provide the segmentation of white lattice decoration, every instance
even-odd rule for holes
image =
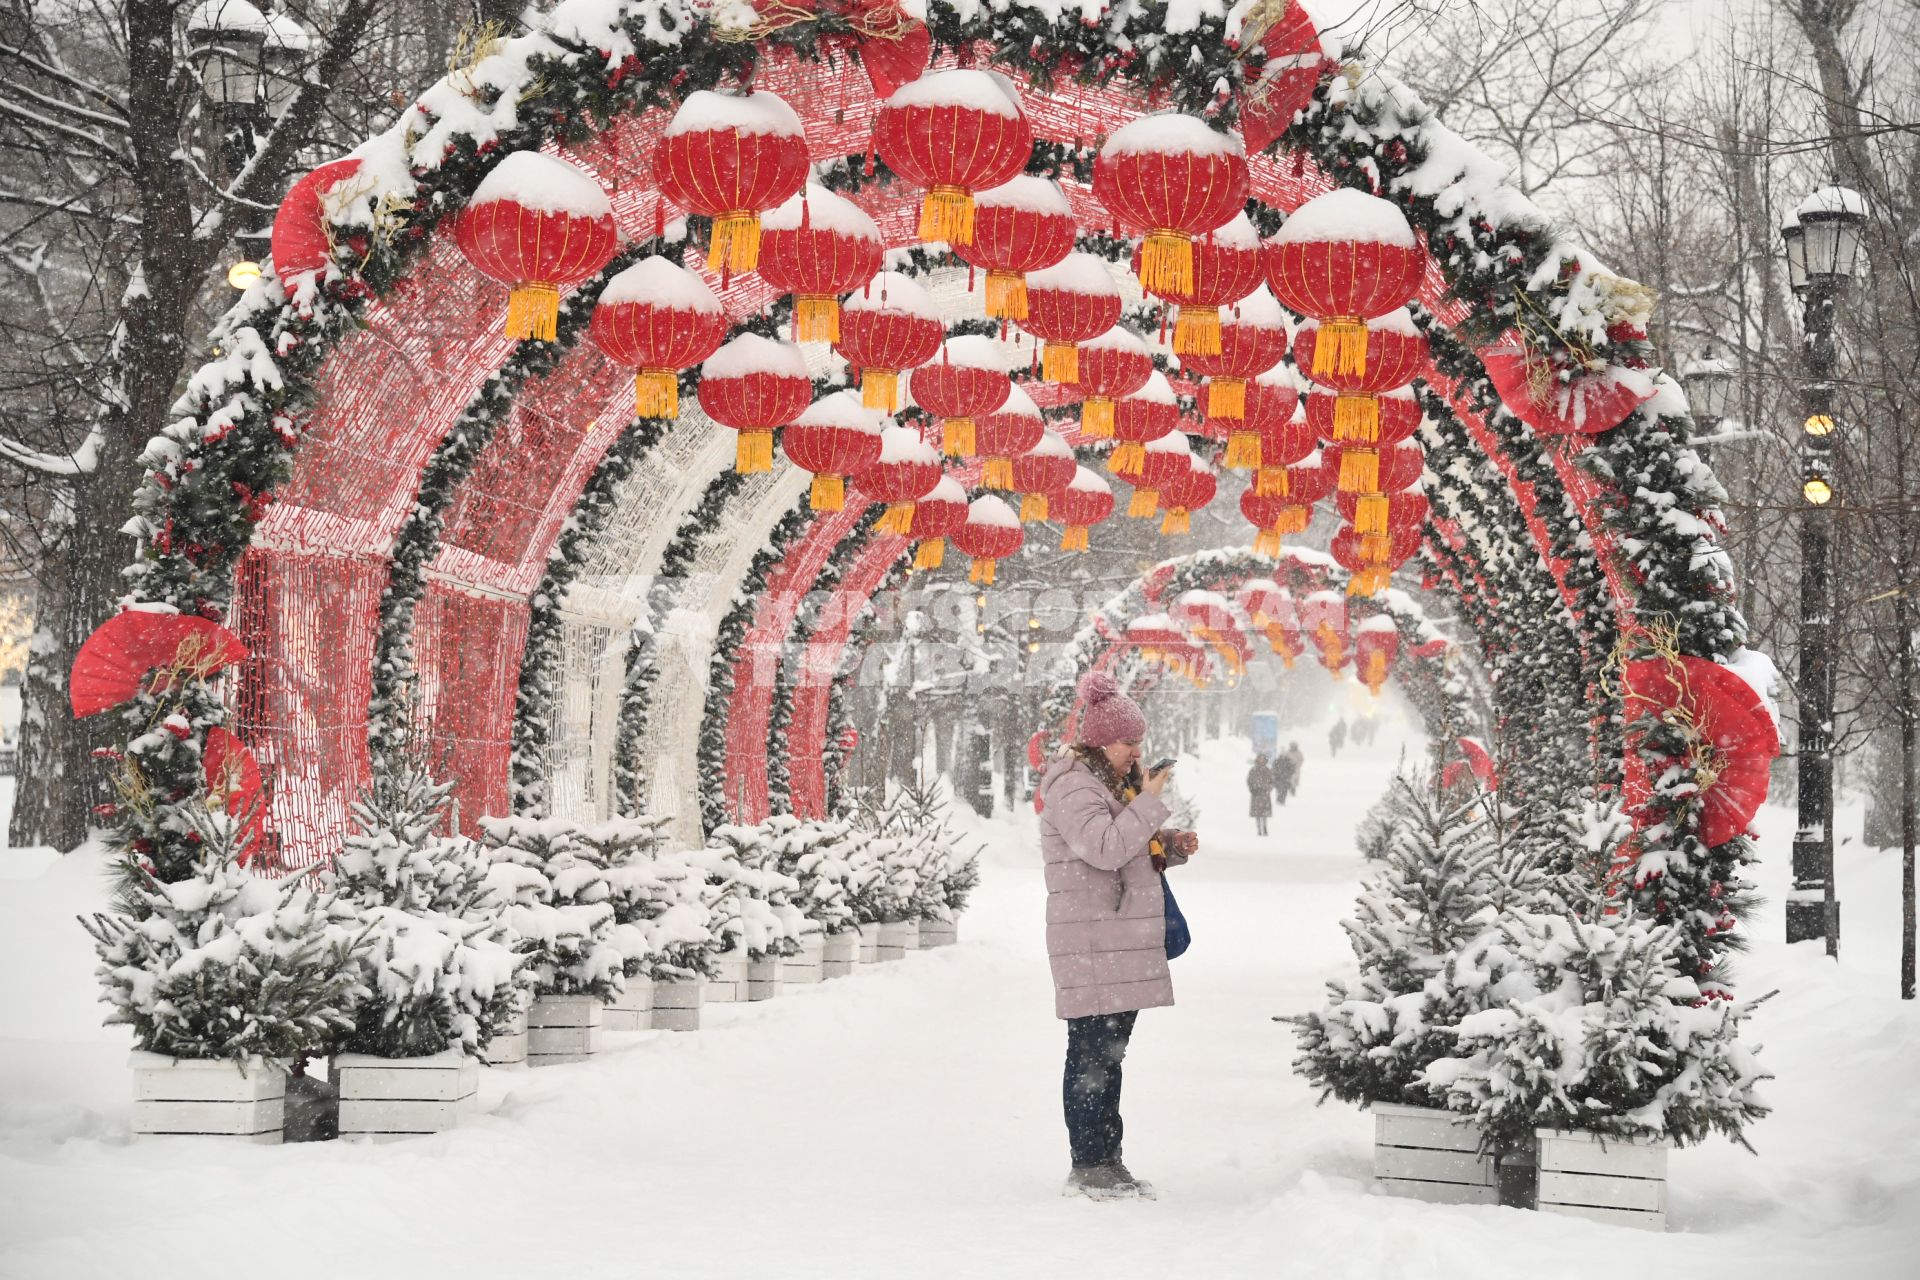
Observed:
[[[558,817],[596,822],[610,815],[610,753],[595,752],[595,742],[602,721],[617,715],[619,690],[623,680],[628,631],[604,620],[563,614],[557,715],[546,755],[551,812]]]

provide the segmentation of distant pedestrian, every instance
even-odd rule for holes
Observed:
[[[1272,767],[1275,801],[1283,806],[1298,786],[1301,766],[1304,758],[1296,740],[1289,743],[1287,749],[1276,754]]]
[[[1259,754],[1246,777],[1250,796],[1250,815],[1255,819],[1257,835],[1264,837],[1268,834],[1268,820],[1272,811],[1274,773],[1266,755]]]
[[[1330,753],[1336,756],[1346,740],[1348,732],[1346,722],[1342,719],[1337,719],[1329,732]]]

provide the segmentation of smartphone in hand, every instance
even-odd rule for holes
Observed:
[[[1173,767],[1176,762],[1176,758],[1172,756],[1165,756],[1154,762],[1149,770],[1149,774],[1157,774]]]

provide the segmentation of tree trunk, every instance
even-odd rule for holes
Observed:
[[[1903,919],[1901,977],[1901,998],[1914,1000],[1916,992],[1916,841],[1920,839],[1916,788],[1920,786],[1920,774],[1916,765],[1916,719],[1920,719],[1920,690],[1915,683],[1915,623],[1907,593],[1914,588],[1903,583],[1904,590],[1895,598],[1895,621],[1898,632],[1898,667],[1901,750],[1901,816]]]

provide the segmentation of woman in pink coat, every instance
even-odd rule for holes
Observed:
[[[1161,797],[1167,772],[1142,777],[1140,763],[1145,717],[1107,674],[1095,671],[1081,681],[1075,745],[1048,769],[1039,787],[1041,840],[1047,890],[1047,941],[1056,995],[1056,1013],[1069,1024],[1063,1102],[1073,1167],[1063,1193],[1099,1199],[1153,1196],[1152,1186],[1132,1176],[1121,1159],[1121,1066],[1138,1011],[1174,1003],[1166,951],[1165,895],[1160,877],[1165,866],[1182,864],[1198,847],[1194,833],[1161,830],[1170,812]]]

